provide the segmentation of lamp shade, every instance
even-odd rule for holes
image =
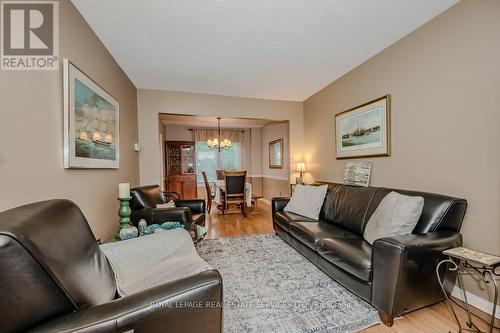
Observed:
[[[299,172],[304,172],[306,171],[305,167],[305,163],[301,162],[299,163],[297,163],[297,167],[296,171]]]

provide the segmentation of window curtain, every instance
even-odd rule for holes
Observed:
[[[209,139],[214,139],[218,137],[217,129],[193,129],[193,140],[196,141],[205,141],[205,142]],[[243,134],[241,130],[221,130],[221,140],[228,139],[232,142],[243,142]]]

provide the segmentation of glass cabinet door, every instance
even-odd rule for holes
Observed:
[[[182,172],[185,174],[191,174],[195,173],[195,150],[193,146],[188,145],[184,145],[181,147],[182,163]]]

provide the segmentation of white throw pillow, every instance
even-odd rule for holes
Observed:
[[[368,243],[372,244],[376,239],[393,236],[411,234],[417,223],[421,215],[424,203],[423,197],[417,196],[409,196],[400,194],[393,191],[385,196],[369,220],[363,234],[364,238]]]
[[[166,203],[158,204],[157,203],[156,208],[175,208],[176,206],[174,201],[172,200],[170,200],[170,201]]]
[[[283,211],[293,213],[313,219],[318,220],[321,208],[323,204],[327,191],[328,185],[317,186],[305,185],[301,185],[297,184],[290,200],[285,207]]]

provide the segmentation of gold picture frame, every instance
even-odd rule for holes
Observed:
[[[269,142],[269,168],[272,169],[282,169],[283,167],[283,162],[284,158],[283,153],[283,138],[282,138]]]
[[[119,169],[120,150],[119,133],[119,102],[68,59],[63,58],[63,121],[64,143],[63,160],[65,169]]]
[[[385,156],[390,156],[391,150],[391,124],[390,117],[391,101],[389,94],[373,100],[350,109],[334,115],[335,121],[335,137],[336,159],[364,158],[368,157]]]

